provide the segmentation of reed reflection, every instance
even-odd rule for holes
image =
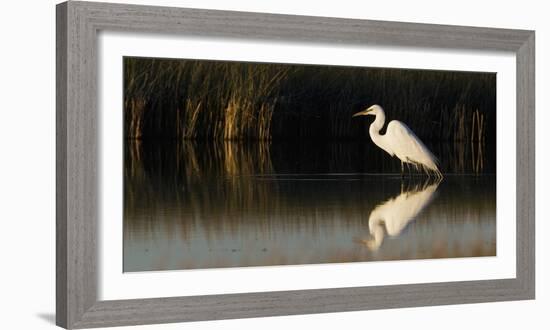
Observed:
[[[407,179],[404,186],[397,171],[392,175],[377,175],[394,164],[362,152],[368,145],[347,142],[322,144],[270,143],[243,143],[236,141],[213,143],[182,141],[175,143],[152,144],[137,141],[126,146],[124,196],[124,272],[135,271],[302,264],[496,255],[495,176],[491,174],[448,175],[442,183],[416,183],[414,178]],[[402,214],[384,218],[375,214],[386,214],[398,204],[407,205]],[[371,249],[356,243],[358,237],[370,243]],[[397,239],[383,239],[397,233]],[[438,198],[432,198],[436,190]]]

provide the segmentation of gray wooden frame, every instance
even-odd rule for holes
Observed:
[[[68,2],[57,5],[57,40],[56,197],[57,244],[56,249],[56,323],[65,328],[79,328],[283,315],[482,302],[533,299],[535,295],[535,94],[535,32],[531,31],[328,18],[143,6],[84,2]],[[109,301],[98,301],[97,245],[98,239],[98,188],[97,33],[102,30],[258,39],[308,43],[369,44],[434,48],[508,51],[515,52],[517,59],[517,278],[510,279],[288,291]]]

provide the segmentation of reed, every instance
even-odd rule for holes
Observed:
[[[376,102],[384,107],[388,118],[401,120],[411,127],[423,140],[442,141],[485,141],[490,144],[495,142],[496,75],[489,73],[458,72],[352,67],[250,63],[195,60],[180,60],[125,57],[124,62],[124,93],[125,137],[138,139],[159,138],[207,140],[336,139],[364,139],[368,132],[364,121],[350,119],[352,114]]]

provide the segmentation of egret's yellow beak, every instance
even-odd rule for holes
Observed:
[[[370,110],[371,112],[371,108],[368,108],[368,109],[358,112],[351,116],[354,117],[360,116],[364,115],[367,115]]]

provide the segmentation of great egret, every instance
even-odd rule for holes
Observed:
[[[429,177],[432,173],[437,177],[442,178],[442,175],[437,165],[438,161],[437,159],[414,133],[410,128],[400,121],[394,120],[390,121],[386,130],[386,134],[382,135],[379,132],[385,124],[385,113],[381,106],[377,105],[372,106],[360,112],[354,114],[352,117],[368,115],[374,115],[375,119],[370,126],[369,131],[369,135],[374,143],[393,157],[394,155],[401,160],[401,170],[402,176],[404,171],[404,163],[410,164],[414,165],[417,169],[422,169]]]
[[[360,242],[366,245],[370,250],[374,251],[378,250],[384,240],[385,232],[391,237],[399,236],[405,227],[418,216],[425,207],[429,205],[439,185],[440,180],[423,187],[417,188],[407,191],[403,191],[397,196],[388,200],[374,208],[369,217],[368,225],[371,238],[367,239],[362,239]]]

